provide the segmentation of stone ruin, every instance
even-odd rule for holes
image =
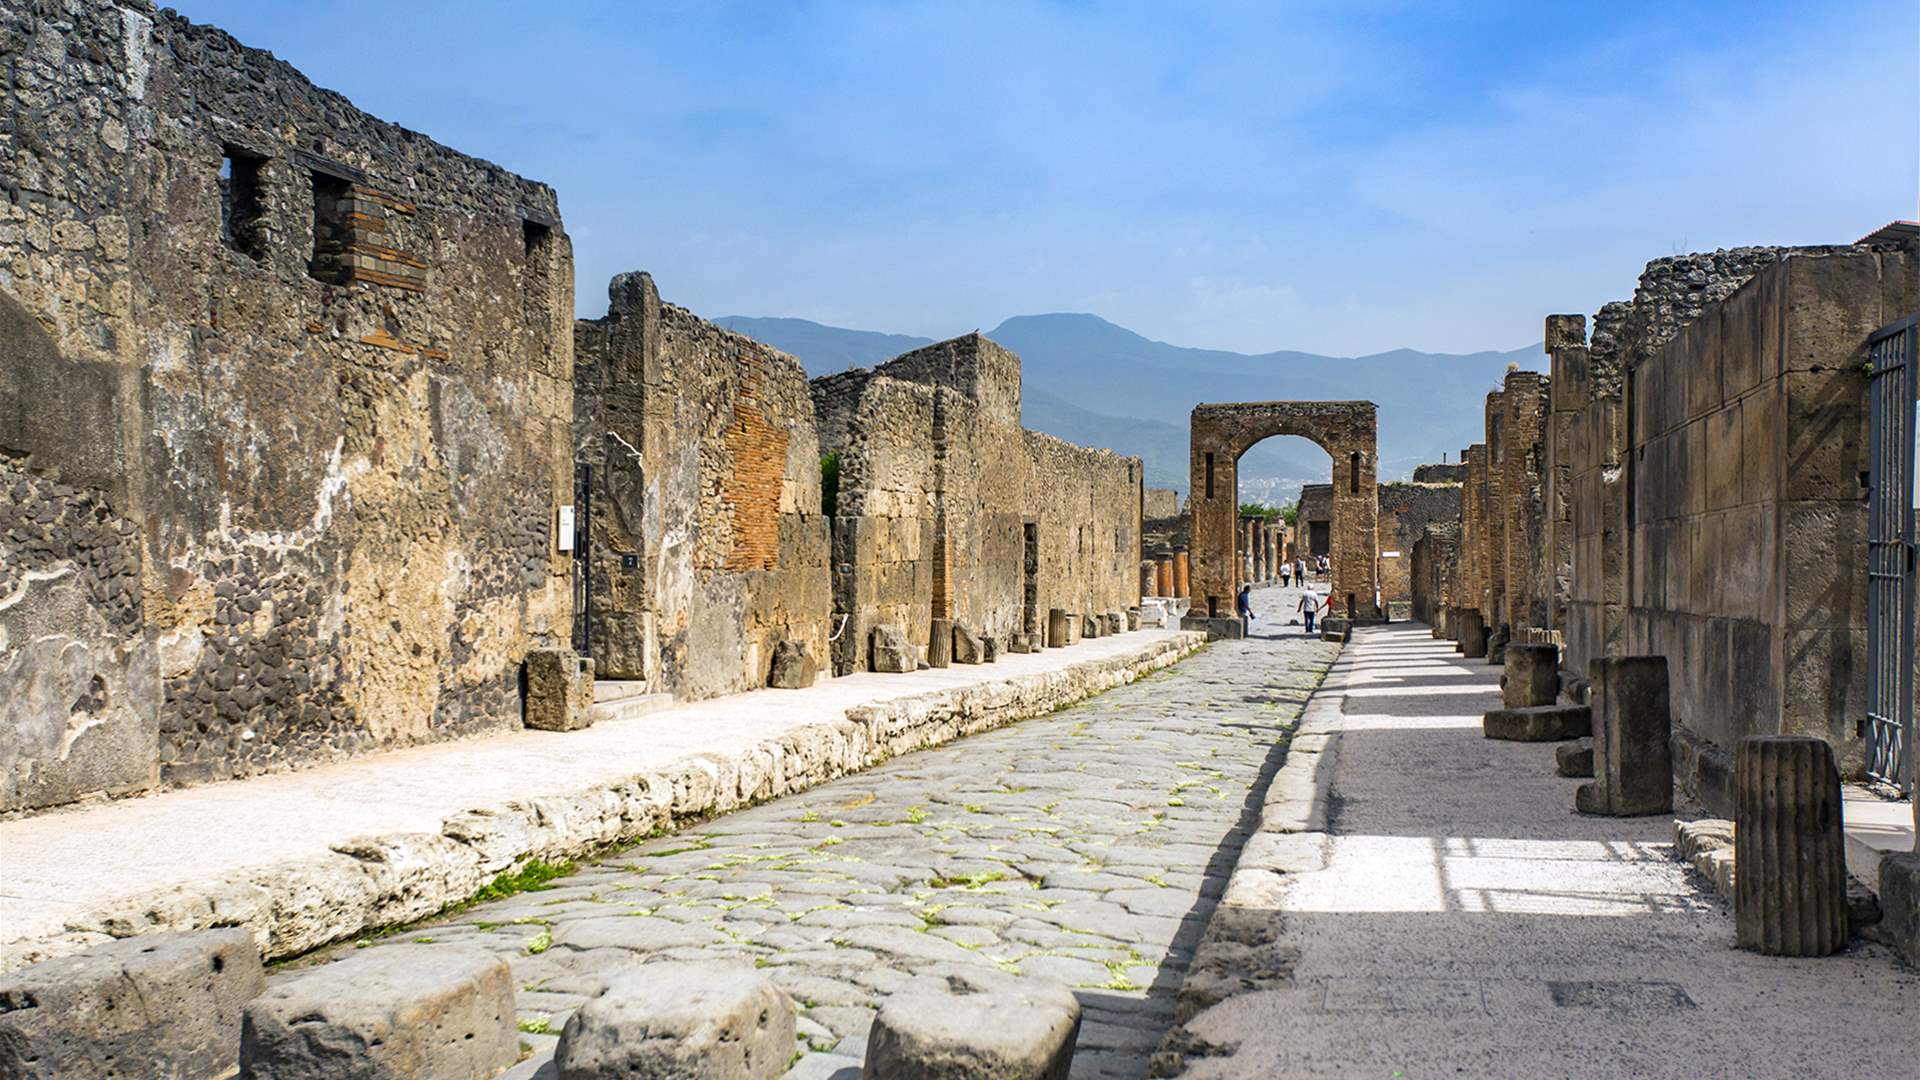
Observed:
[[[572,252],[553,190],[362,112],[269,55],[141,0],[0,8],[13,108],[0,140],[0,554],[0,698],[9,701],[8,738],[0,741],[0,813],[311,766],[372,751],[521,727],[573,727],[597,677],[645,694],[697,698],[867,668],[872,630],[896,628],[918,664],[933,652],[936,619],[968,635],[961,655],[983,660],[1038,639],[1050,608],[1112,622],[1140,601],[1140,461],[1071,446],[1019,428],[1019,360],[978,335],[930,347],[869,372],[810,381],[797,360],[662,301],[646,274],[616,277],[603,318],[574,320]]]

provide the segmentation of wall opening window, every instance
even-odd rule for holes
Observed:
[[[1215,454],[1209,451],[1205,456],[1205,497],[1210,499],[1215,496]]]
[[[1350,493],[1359,493],[1360,489],[1359,477],[1360,473],[1360,456],[1358,452],[1351,452],[1349,465]]]
[[[219,174],[222,240],[231,249],[257,260],[265,256],[266,242],[261,201],[261,172],[266,159],[229,146],[224,152]]]
[[[350,181],[320,172],[312,172],[313,200],[313,247],[309,270],[310,276],[329,281],[338,281],[344,276],[347,235],[345,203],[351,191]]]

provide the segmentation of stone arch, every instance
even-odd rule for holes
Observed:
[[[1191,413],[1191,597],[1195,616],[1232,618],[1234,596],[1241,582],[1240,560],[1236,556],[1237,462],[1248,449],[1266,438],[1283,435],[1304,437],[1318,444],[1332,458],[1332,592],[1335,615],[1348,615],[1348,597],[1352,600],[1351,616],[1359,623],[1382,621],[1375,598],[1378,582],[1376,406],[1368,401],[1293,401],[1197,405]]]

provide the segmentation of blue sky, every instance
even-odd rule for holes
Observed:
[[[624,269],[652,270],[665,297],[705,315],[790,315],[868,329],[946,336],[1033,311],[1090,311],[1153,337],[1189,346],[1359,354],[1404,346],[1440,351],[1514,348],[1538,339],[1544,313],[1592,310],[1629,293],[1642,264],[1665,254],[1743,244],[1847,242],[1893,218],[1914,218],[1920,181],[1920,2],[1868,2],[1282,3],[563,3],[180,0],[181,11],[273,52],[366,110],[555,186],[575,249],[581,314],[604,312],[606,279]]]

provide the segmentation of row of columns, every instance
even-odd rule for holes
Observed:
[[[1280,568],[1287,555],[1287,527],[1284,522],[1258,517],[1242,517],[1237,538],[1239,550],[1242,583],[1262,584],[1278,580]]]
[[[1185,549],[1142,562],[1142,598],[1189,598],[1191,594],[1191,565],[1189,553]]]

